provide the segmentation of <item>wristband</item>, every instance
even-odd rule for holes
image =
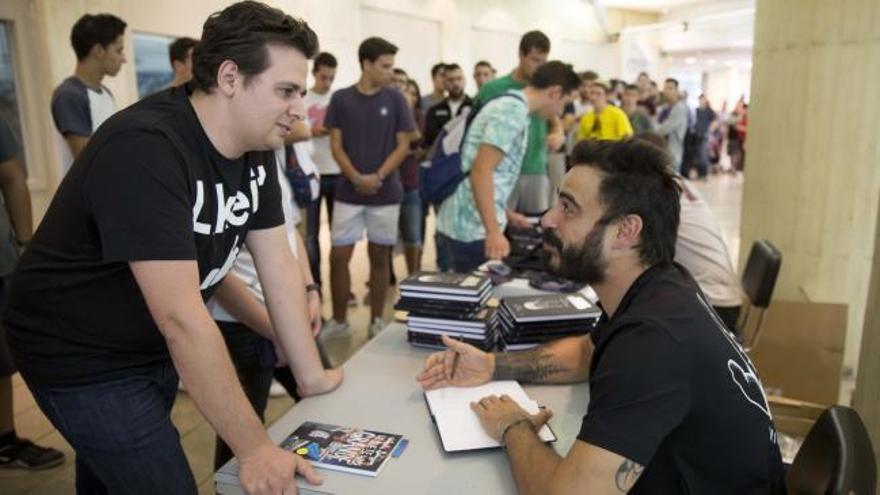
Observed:
[[[499,443],[506,448],[506,442],[504,442],[504,438],[510,429],[524,422],[530,422],[530,418],[522,418],[518,420],[511,423],[505,427],[500,437]]]
[[[312,284],[308,284],[305,288],[306,292],[308,292],[312,291],[320,293],[321,286],[317,283],[310,283]]]

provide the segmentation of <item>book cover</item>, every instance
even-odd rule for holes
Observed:
[[[551,295],[527,296],[505,298],[502,304],[517,323],[524,322],[578,319],[598,315],[601,311],[582,295],[572,294],[549,294]]]
[[[402,439],[401,435],[380,432],[369,430],[311,422],[305,422],[280,444],[282,448],[301,456],[312,462],[315,467],[375,477]]]
[[[480,275],[456,273],[421,272],[416,272],[399,284],[401,289],[408,291],[470,295],[481,294],[490,288],[490,278]]]

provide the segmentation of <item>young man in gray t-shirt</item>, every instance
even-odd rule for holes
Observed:
[[[410,133],[415,129],[412,116],[402,93],[392,86],[394,61],[397,47],[382,38],[367,38],[359,47],[359,57],[362,73],[356,85],[336,91],[331,99],[324,125],[330,132],[332,154],[342,173],[336,192],[331,238],[331,290],[333,301],[333,318],[324,328],[325,337],[347,332],[346,311],[351,287],[349,265],[355,244],[362,239],[365,229],[369,243],[370,277],[371,337],[385,326],[382,317],[389,280],[390,251],[397,241],[399,212],[402,195],[402,187],[397,170],[409,152]]]

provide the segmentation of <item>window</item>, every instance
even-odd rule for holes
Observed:
[[[12,55],[11,38],[11,26],[6,22],[0,21],[0,117],[9,127],[19,145],[23,147],[21,120],[18,95],[16,91],[16,81]],[[19,157],[23,163],[26,156],[22,152]]]
[[[169,86],[173,79],[173,71],[169,60],[168,47],[175,38],[166,36],[140,33],[134,32],[133,37],[133,43],[138,94],[139,98],[155,93]]]

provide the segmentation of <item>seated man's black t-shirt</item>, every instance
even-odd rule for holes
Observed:
[[[782,488],[782,463],[768,404],[754,367],[747,356],[712,310],[688,272],[678,265],[659,265],[648,269],[631,286],[612,318],[604,318],[591,335],[595,346],[590,373],[590,401],[578,439],[618,454],[643,466],[644,471],[630,493],[709,493],[754,494],[779,493]]]
[[[284,224],[273,152],[252,152],[231,161],[217,152],[202,128],[183,86],[153,95],[114,115],[99,128],[62,182],[46,214],[13,275],[8,302],[2,317],[16,362],[27,381],[47,385],[70,385],[94,383],[134,374],[169,360],[168,348],[147,307],[128,262],[149,260],[195,260],[198,264],[201,295],[206,301],[231,267],[249,230],[269,228]]]

